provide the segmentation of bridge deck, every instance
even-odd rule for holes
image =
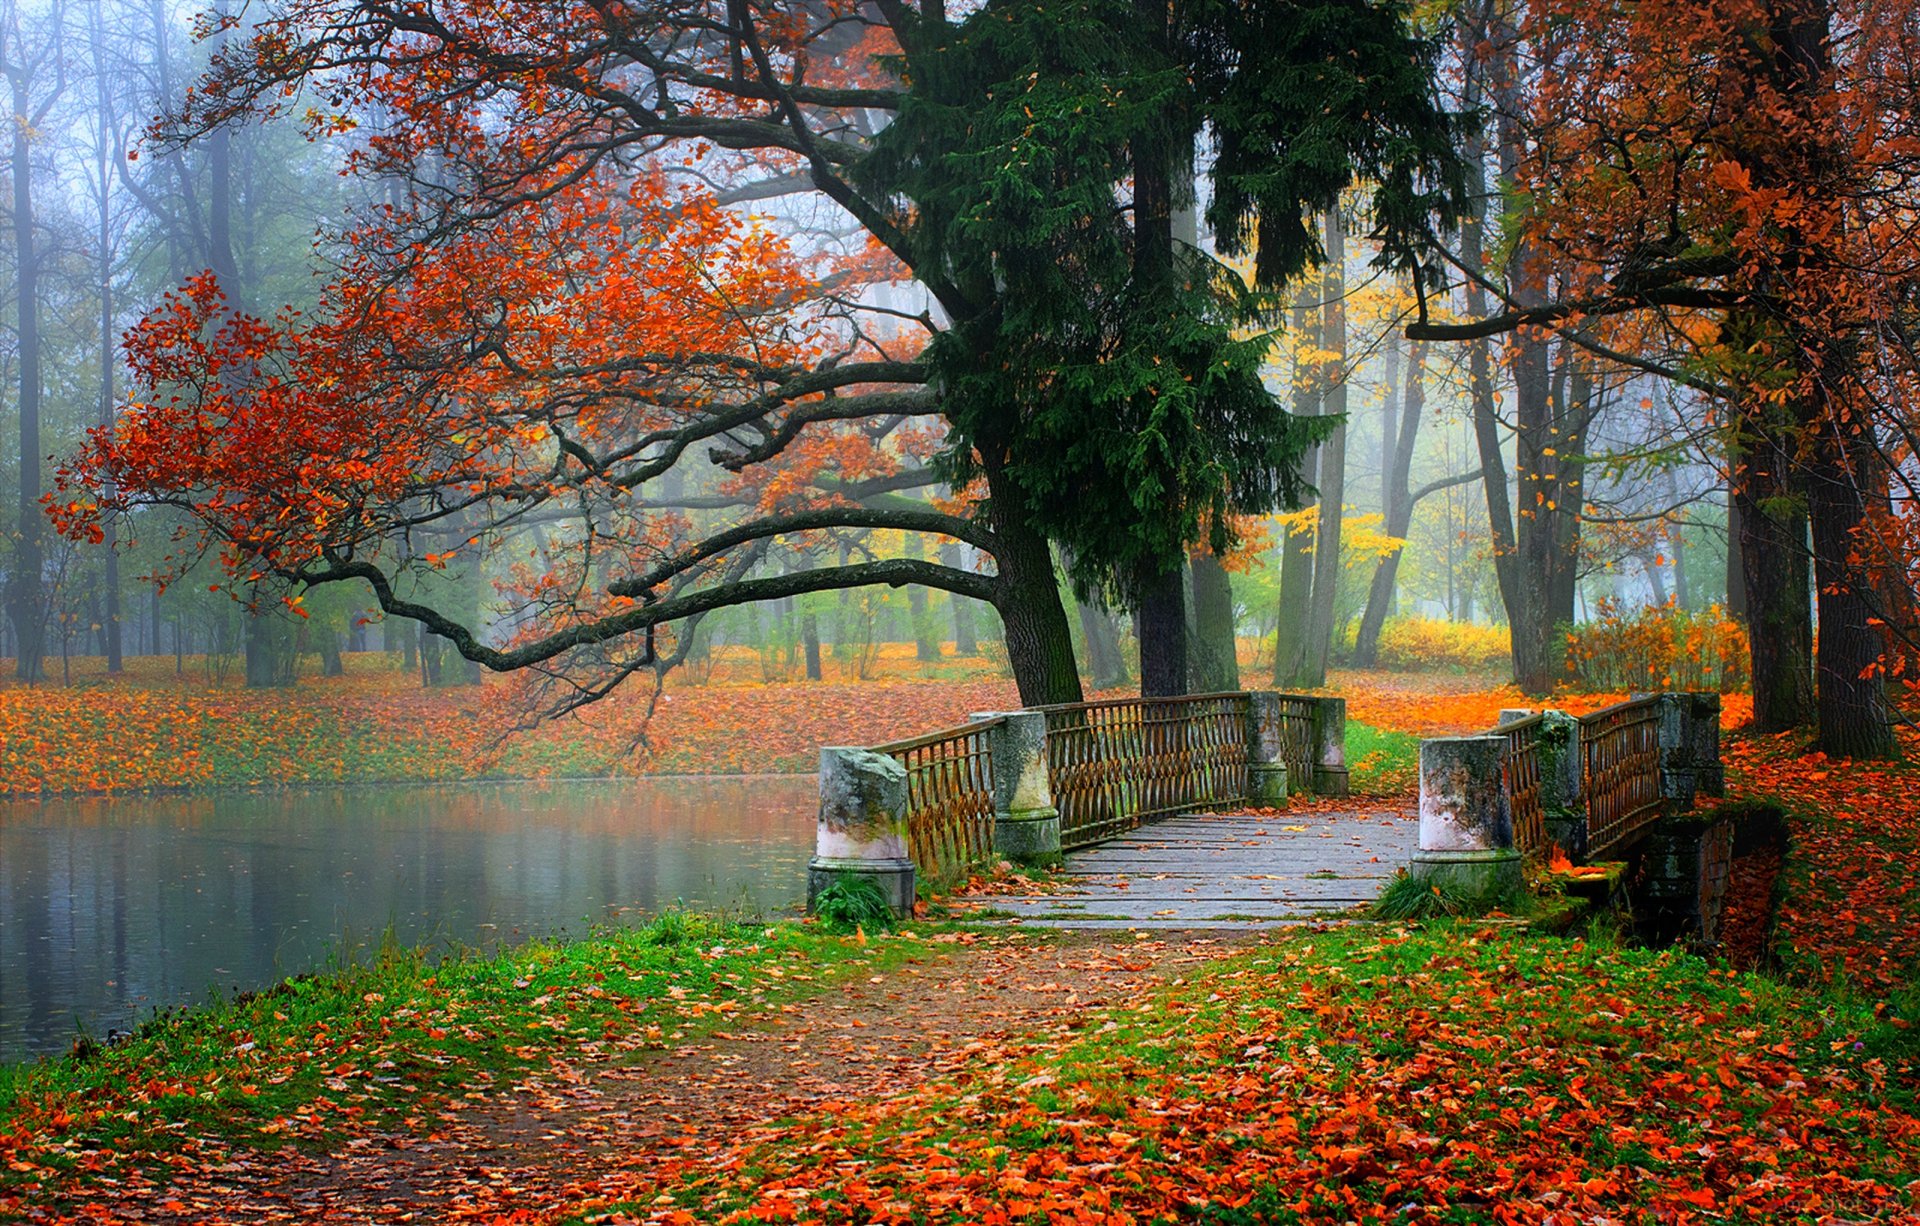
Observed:
[[[1252,927],[1300,922],[1344,912],[1374,899],[1417,846],[1417,817],[1413,809],[1358,801],[1350,811],[1265,814],[1187,814],[1155,822],[1106,842],[1068,853],[1063,877],[1071,885],[1059,892],[982,900],[1022,924],[1080,928]]]

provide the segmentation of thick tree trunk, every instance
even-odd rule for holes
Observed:
[[[1414,342],[1408,356],[1399,417],[1399,436],[1391,448],[1392,466],[1385,483],[1385,534],[1404,539],[1409,529],[1413,507],[1409,485],[1412,456],[1424,411],[1424,388],[1425,342]],[[1391,605],[1403,549],[1381,560],[1375,571],[1357,635],[1353,663],[1358,668],[1372,668],[1377,664],[1379,638]]]
[[[1210,553],[1196,551],[1190,562],[1193,595],[1194,633],[1189,653],[1192,688],[1198,693],[1234,692],[1240,688],[1234,599],[1229,574],[1218,558]]]
[[[988,471],[996,540],[994,554],[998,569],[995,604],[1003,625],[1006,649],[1022,705],[1030,706],[1083,701],[1083,693],[1072,647],[1071,631],[1061,599],[1051,551],[1046,540],[1031,528],[1018,511],[1018,497],[1009,490],[1002,497],[992,489],[998,482],[997,470]]]
[[[1820,748],[1831,755],[1855,758],[1890,758],[1895,749],[1885,684],[1885,643],[1877,626],[1873,582],[1857,563],[1860,547],[1858,533],[1866,518],[1867,477],[1878,461],[1872,443],[1859,432],[1857,415],[1851,423],[1837,422],[1832,412],[1816,426],[1807,467],[1808,504],[1818,605],[1819,645],[1816,667],[1816,699]]]
[[[1184,576],[1179,569],[1142,584],[1138,594],[1137,620],[1140,656],[1141,692],[1143,697],[1177,696],[1188,692],[1188,646]]]
[[[1788,486],[1788,458],[1769,440],[1750,432],[1735,444],[1732,460],[1733,503],[1740,534],[1738,544],[1749,626],[1751,684],[1754,698],[1754,728],[1761,732],[1787,731],[1810,722],[1813,712],[1811,672],[1812,638],[1805,505]]]
[[[954,625],[956,656],[964,658],[979,655],[974,602],[966,597],[955,594],[950,597],[951,612]],[[939,551],[939,562],[952,569],[963,569],[965,553],[962,546],[955,541],[941,544]]]
[[[804,649],[806,679],[810,681],[823,681],[822,651],[817,619],[815,613],[809,612],[802,615],[801,626]]]

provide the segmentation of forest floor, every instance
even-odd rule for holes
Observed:
[[[251,690],[204,658],[132,657],[123,676],[107,676],[93,657],[74,661],[71,684],[0,682],[0,793],[23,796],[155,789],[458,780],[813,771],[821,744],[875,744],[961,723],[972,712],[1018,706],[1016,687],[984,656],[918,663],[909,644],[889,644],[861,669],[828,660],[827,680],[815,683],[766,672],[747,648],[725,649],[710,669],[674,678],[655,704],[649,687],[636,681],[607,701],[523,732],[520,691],[512,680],[489,677],[479,686],[430,689],[385,653],[348,654],[344,677],[308,677],[289,690]],[[1335,673],[1327,689],[1349,701],[1349,758],[1362,785],[1387,793],[1411,785],[1415,737],[1490,728],[1502,708],[1527,704],[1519,692],[1484,675]],[[1569,694],[1555,701],[1576,713],[1619,699],[1620,694]],[[1750,709],[1739,695],[1728,697],[1727,726],[1744,722]]]

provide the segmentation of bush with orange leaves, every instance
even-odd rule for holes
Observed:
[[[1602,599],[1598,605],[1599,618],[1574,628],[1566,635],[1568,679],[1578,689],[1617,691],[1706,690],[1727,693],[1746,690],[1749,679],[1749,645],[1746,629],[1717,604],[1697,613],[1680,609],[1670,600],[1664,605],[1643,607],[1629,618],[1615,601]]]

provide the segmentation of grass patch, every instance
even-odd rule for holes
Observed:
[[[85,1056],[0,1067],[0,1221],[29,1203],[71,1203],[98,1185],[134,1179],[161,1166],[215,1165],[237,1147],[270,1152],[283,1146],[328,1150],[373,1131],[431,1132],[465,1096],[506,1090],[522,1078],[573,1063],[620,1059],[769,1015],[850,975],[875,973],[932,951],[919,937],[856,941],[813,925],[744,923],[675,910],[642,927],[600,932],[584,939],[538,942],[493,957],[457,956],[435,962],[416,952],[388,950],[371,963],[298,978],[208,1007],[168,1012],[141,1026],[130,1041]]]
[[[1372,795],[1398,794],[1414,788],[1418,781],[1419,737],[1408,733],[1381,729],[1350,720],[1346,726],[1346,752],[1350,773],[1350,788],[1357,793]]]

